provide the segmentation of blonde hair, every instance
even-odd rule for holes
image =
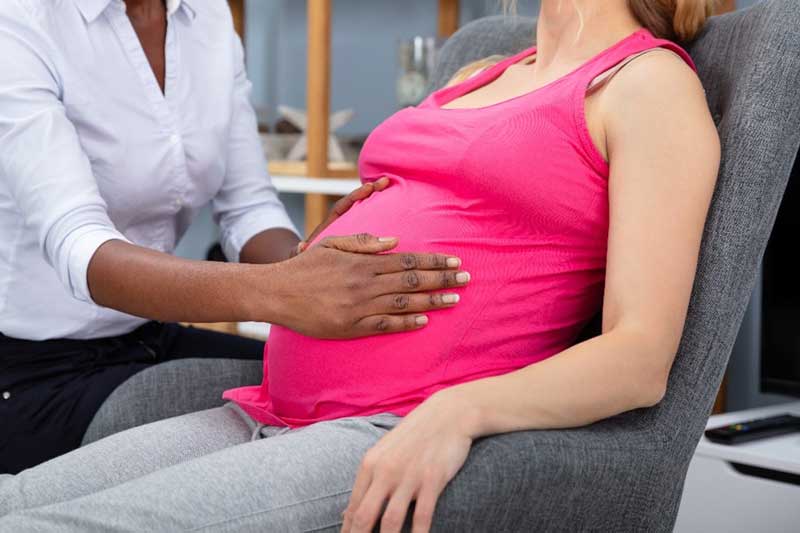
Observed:
[[[494,65],[505,59],[505,56],[499,55],[494,55],[470,63],[460,68],[452,77],[448,82],[447,86],[458,84],[479,73],[485,69]]]
[[[714,13],[718,0],[627,0],[627,5],[637,20],[656,37],[677,41],[690,41],[698,34],[705,24],[706,20]],[[503,0],[503,5],[506,12],[515,12],[517,0]],[[578,9],[581,27],[583,23],[583,19]]]
[[[714,12],[717,4],[717,0],[627,0],[629,8],[640,23],[657,37],[677,41],[690,41],[701,31],[707,20]]]

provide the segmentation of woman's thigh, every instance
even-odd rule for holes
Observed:
[[[97,410],[83,436],[82,442],[83,446],[124,430],[172,417],[213,408],[223,405],[222,394],[226,389],[259,384],[262,378],[262,365],[261,361],[228,359],[187,358],[174,360],[152,365],[130,377],[114,389]]]
[[[230,404],[222,407],[169,419],[128,430],[56,458],[15,475],[0,478],[0,516],[14,511],[62,502],[104,490],[176,464],[250,441],[253,433],[253,423]],[[12,529],[0,527],[0,531],[24,531],[24,528]]]
[[[103,402],[92,419],[82,439],[82,446],[117,432],[166,418],[216,407],[223,404],[222,392],[230,388],[260,384],[262,377],[263,342],[233,335],[174,324],[150,323],[140,329],[141,340],[154,354],[153,365],[134,374],[118,386]]]
[[[231,448],[170,467],[106,490],[66,502],[15,513],[0,520],[0,530],[17,531],[27,527],[53,531],[99,530],[140,531],[218,531],[235,532],[294,531],[338,531],[341,525],[341,514],[346,506],[359,464],[365,452],[400,419],[392,415],[378,415],[365,418],[350,418],[321,423]]]

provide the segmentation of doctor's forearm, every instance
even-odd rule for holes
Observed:
[[[239,262],[244,263],[265,264],[283,261],[291,257],[296,250],[297,246],[300,241],[296,234],[288,229],[280,228],[273,228],[259,233],[247,241],[240,253]]]
[[[269,273],[270,265],[248,265],[186,260],[117,240],[111,240],[101,246],[91,260],[88,271],[89,288],[93,299],[97,304],[130,314],[154,320],[171,321],[214,322],[251,320],[247,308],[248,299],[252,298],[253,284],[248,282],[258,275],[260,288],[268,285],[271,277]],[[266,306],[271,299],[262,300]]]

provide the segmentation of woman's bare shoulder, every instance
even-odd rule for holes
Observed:
[[[602,100],[601,111],[606,127],[610,149],[613,142],[635,143],[636,135],[655,136],[664,142],[681,144],[677,137],[692,138],[694,142],[701,142],[694,147],[710,156],[718,151],[719,138],[709,110],[704,89],[696,72],[678,55],[667,50],[643,54],[632,61],[617,73],[609,83]]]

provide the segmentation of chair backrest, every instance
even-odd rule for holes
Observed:
[[[700,36],[686,46],[696,63],[723,146],[722,166],[705,227],[694,287],[679,351],[671,373],[666,397],[657,406],[619,415],[636,426],[657,427],[672,440],[677,455],[688,463],[709,414],[757,276],[757,272],[800,144],[800,12],[796,0],[766,0],[747,9],[712,18]],[[535,29],[534,19],[499,17],[484,18],[466,25],[443,46],[432,86],[441,88],[459,67],[478,58],[496,54],[511,54],[531,45]]]
[[[671,374],[667,397],[656,409],[660,418],[683,430],[692,449],[701,435],[724,372],[755,283],[758,271],[800,144],[800,31],[800,12],[796,0],[766,0],[747,9],[712,18],[700,36],[687,47],[697,65],[713,117],[719,131],[723,149],[720,173],[705,228],[695,283],[677,359]]]
[[[429,82],[429,92],[443,87],[460,68],[472,62],[494,55],[512,55],[533,45],[535,40],[535,26],[534,19],[523,17],[500,16],[487,17],[471,22],[460,29],[444,43],[437,56],[436,66]]]

